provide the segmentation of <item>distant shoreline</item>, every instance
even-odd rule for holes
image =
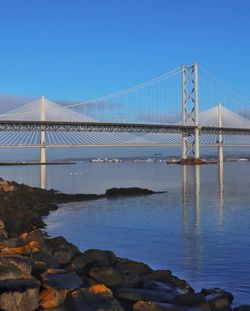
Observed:
[[[28,166],[39,165],[37,166],[42,165],[72,165],[77,163],[75,162],[48,162],[44,163],[34,162],[9,162],[11,163],[5,162],[0,162],[0,166]]]

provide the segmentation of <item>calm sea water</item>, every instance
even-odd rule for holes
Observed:
[[[167,191],[167,193],[149,196],[113,199],[105,199],[89,202],[63,204],[62,208],[50,214],[46,219],[48,233],[52,236],[63,235],[82,250],[90,248],[111,249],[119,256],[132,258],[146,262],[154,268],[169,269],[175,274],[187,280],[198,290],[204,287],[220,287],[230,291],[234,294],[236,304],[250,303],[250,163],[224,163],[224,183],[222,189],[220,182],[219,170],[217,165],[206,165],[199,167],[186,167],[158,163],[140,164],[95,164],[79,163],[75,165],[51,166],[46,167],[47,188],[55,188],[61,191],[71,193],[103,193],[107,188],[136,186],[148,188],[157,191]],[[39,167],[34,166],[26,167],[0,167],[0,176],[9,180],[14,180],[31,185],[39,186]]]

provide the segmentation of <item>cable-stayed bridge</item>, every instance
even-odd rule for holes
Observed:
[[[198,160],[200,156],[200,146],[218,146],[222,151],[222,146],[250,146],[250,102],[225,86],[201,66],[198,74],[198,65],[183,66],[137,86],[95,99],[62,106],[43,97],[16,109],[0,113],[0,147],[5,148],[29,147],[30,148],[41,148],[41,163],[46,161],[45,152],[46,148],[61,147],[100,146],[182,146],[182,156],[184,160],[190,157]]]

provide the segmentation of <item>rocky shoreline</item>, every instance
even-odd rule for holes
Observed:
[[[138,188],[108,189],[104,195],[84,194],[70,195],[60,193],[54,190],[49,191],[31,187],[21,184],[0,180],[0,310],[15,311],[47,310],[56,311],[158,311],[226,311],[232,310],[233,295],[221,289],[203,289],[199,292],[195,292],[187,282],[176,277],[168,270],[154,270],[144,263],[118,257],[111,251],[93,249],[82,252],[75,246],[67,241],[61,236],[53,238],[49,238],[43,229],[45,225],[41,218],[59,207],[56,204],[75,201],[94,200],[106,197],[110,198],[119,196],[138,195],[152,195],[153,191]],[[233,311],[250,311],[250,305],[234,308]]]

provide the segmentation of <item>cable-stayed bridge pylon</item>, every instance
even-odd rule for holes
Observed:
[[[250,102],[231,90],[200,66],[196,64],[189,66],[183,66],[144,83],[99,98],[66,105],[59,105],[43,97],[11,111],[0,113],[0,147],[35,147],[41,149],[40,163],[46,163],[46,148],[58,147],[89,146],[182,146],[182,160],[194,159],[199,162],[200,156],[200,146],[211,146],[215,147],[230,146],[250,146]]]

